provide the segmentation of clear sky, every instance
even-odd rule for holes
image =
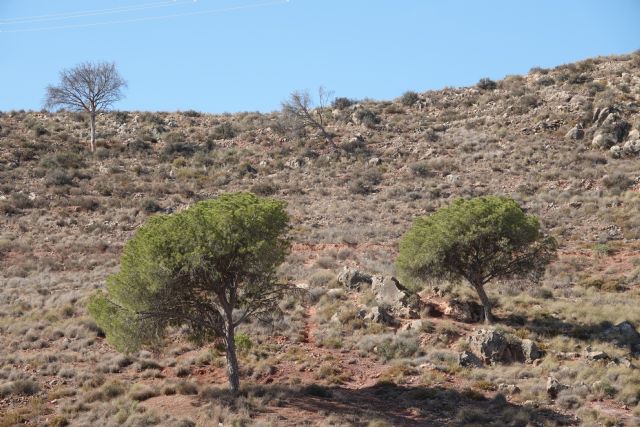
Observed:
[[[274,111],[293,89],[315,89],[321,84],[341,97],[393,99],[407,90],[423,91],[445,87],[472,85],[485,75],[496,80],[510,74],[521,74],[536,66],[549,67],[594,56],[627,53],[640,49],[640,0],[481,0],[111,0],[0,0],[0,110],[41,108],[46,85],[57,82],[59,71],[85,61],[114,61],[129,85],[125,99],[116,105],[116,109],[169,111],[193,109],[207,112]]]

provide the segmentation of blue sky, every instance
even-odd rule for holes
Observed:
[[[422,91],[450,86],[472,85],[481,77],[501,78],[506,75],[525,73],[533,66],[549,67],[594,56],[627,53],[640,49],[640,1],[544,0],[463,1],[399,0],[118,0],[102,1],[60,0],[0,0],[0,110],[41,108],[46,85],[57,82],[59,71],[85,61],[114,61],[129,85],[125,99],[116,105],[116,109],[169,111],[193,109],[207,112],[274,111],[293,89],[315,89],[322,84],[340,97],[393,99],[407,90]]]

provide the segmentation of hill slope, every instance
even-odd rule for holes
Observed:
[[[389,101],[341,102],[324,114],[337,146],[332,148],[314,129],[295,127],[280,114],[207,115],[189,111],[173,113],[119,112],[102,115],[98,120],[99,148],[93,157],[85,150],[88,127],[83,116],[69,113],[7,112],[0,114],[0,210],[2,214],[0,312],[0,406],[8,425],[23,418],[35,425],[65,419],[78,423],[171,423],[164,416],[213,424],[213,419],[249,419],[295,425],[306,419],[309,423],[364,424],[374,419],[409,425],[483,422],[532,419],[550,424],[582,421],[637,423],[640,380],[637,357],[603,337],[610,326],[626,320],[639,327],[640,201],[640,55],[592,59],[506,79],[469,88],[447,88]],[[243,358],[244,381],[254,387],[242,403],[230,404],[215,384],[225,387],[220,355],[176,341],[164,355],[139,354],[129,359],[114,354],[86,314],[83,301],[117,268],[120,251],[127,238],[153,213],[176,211],[199,199],[241,189],[288,200],[295,250],[281,270],[284,278],[312,287],[319,300],[309,308],[290,301],[290,316],[278,326],[276,340],[253,324],[248,330],[255,345]],[[550,269],[541,289],[489,289],[500,302],[497,314],[508,332],[538,341],[548,352],[540,365],[462,369],[454,362],[467,337],[481,327],[449,315],[423,318],[422,329],[402,332],[377,324],[364,324],[355,316],[359,307],[372,303],[370,294],[326,290],[338,286],[335,275],[346,265],[373,273],[392,274],[398,240],[414,219],[463,196],[509,194],[537,216],[561,245],[560,259]],[[464,286],[448,285],[446,295],[427,289],[420,296],[447,311],[452,299],[474,300]],[[571,387],[559,399],[549,399],[541,382],[551,375]],[[610,355],[607,363],[589,361],[583,354],[589,345]],[[495,398],[499,385],[516,386],[521,392]],[[329,389],[303,387],[317,382]],[[188,383],[200,394],[190,395]]]

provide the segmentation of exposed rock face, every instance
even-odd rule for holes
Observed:
[[[458,321],[468,323],[474,323],[483,320],[483,309],[481,305],[474,302],[468,302],[454,299],[447,301],[446,305],[442,313]]]
[[[462,351],[458,356],[458,364],[463,367],[482,367],[483,365],[482,361],[474,353],[467,351]]]
[[[372,283],[372,276],[368,274],[352,268],[344,267],[342,271],[338,274],[337,278],[338,282],[348,289],[353,290],[358,290],[361,284],[365,283],[370,284]]]
[[[568,386],[560,383],[556,378],[550,376],[547,380],[546,389],[547,393],[551,399],[555,399],[562,390],[568,389]]]
[[[532,362],[542,357],[542,353],[534,342],[528,339],[522,340],[514,336],[511,336],[496,330],[482,329],[477,331],[469,337],[469,343],[472,351],[479,356],[484,363],[497,363]]]

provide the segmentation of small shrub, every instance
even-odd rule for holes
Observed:
[[[323,398],[331,398],[332,394],[331,390],[327,388],[320,385],[314,384],[310,384],[302,389],[302,394],[310,396],[318,397]]]
[[[419,99],[419,95],[415,92],[411,91],[407,91],[401,96],[399,100],[402,105],[409,107],[414,105]]]
[[[133,385],[129,393],[130,397],[134,400],[139,401],[143,401],[159,395],[159,393],[157,389],[149,385],[139,383]]]
[[[153,199],[144,199],[142,203],[142,208],[145,212],[149,213],[153,213],[158,212],[162,210],[162,207]]]
[[[497,87],[497,83],[489,78],[484,77],[486,78],[481,78],[476,85],[479,89],[486,90],[495,90]]]
[[[235,137],[237,133],[236,129],[235,129],[231,123],[226,122],[219,125],[214,128],[211,134],[211,138],[215,140],[222,140],[231,139]]]
[[[198,386],[194,383],[186,381],[181,381],[176,384],[176,391],[178,394],[185,395],[197,395],[198,393]]]
[[[356,119],[360,121],[362,125],[366,127],[371,128],[375,127],[381,121],[377,114],[367,109],[361,109],[363,110],[358,110],[355,114]]]
[[[335,109],[343,110],[355,104],[356,102],[357,101],[344,97],[339,97],[334,99],[332,103],[332,107]]]
[[[273,183],[269,182],[260,182],[251,186],[250,191],[255,194],[263,196],[269,196],[275,194],[277,191],[277,187]]]
[[[58,186],[73,185],[73,177],[68,174],[65,170],[60,169],[56,169],[48,175],[46,180],[46,184],[52,186]]]
[[[420,177],[428,177],[430,174],[430,170],[429,166],[426,162],[422,161],[420,162],[412,163],[409,167],[413,175]]]
[[[237,333],[234,338],[236,347],[239,353],[248,353],[251,349],[253,345],[251,338],[247,335],[243,333]]]

